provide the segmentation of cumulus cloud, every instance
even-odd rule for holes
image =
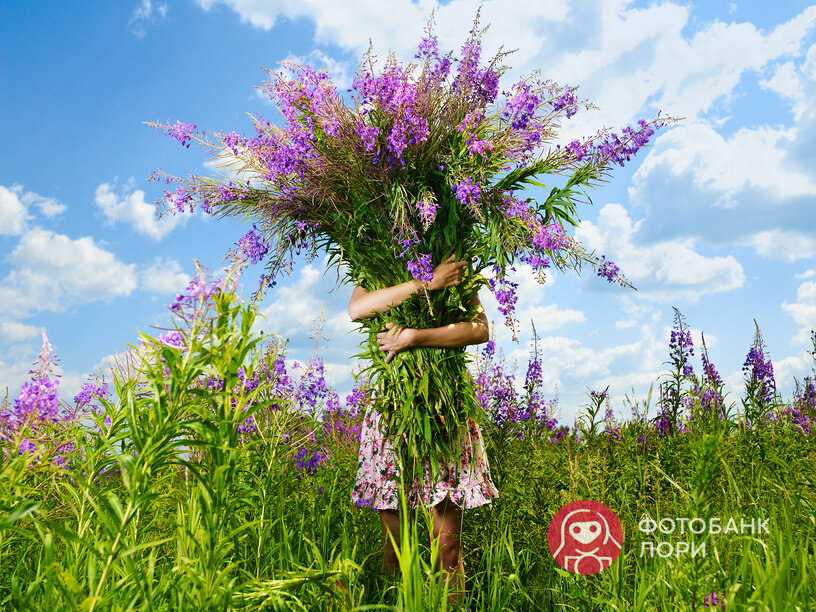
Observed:
[[[710,110],[715,102],[729,97],[745,72],[759,70],[775,59],[786,55],[798,53],[804,37],[816,22],[816,7],[811,7],[765,34],[750,23],[726,23],[716,20],[689,34],[690,8],[669,2],[644,8],[629,8],[629,1],[603,2],[599,35],[582,50],[568,54],[547,73],[558,79],[569,79],[589,85],[581,91],[588,91],[612,125],[628,121],[641,109],[647,106],[659,108],[672,115],[692,119]]]
[[[637,239],[640,221],[633,223],[627,210],[619,204],[608,204],[600,210],[597,224],[585,221],[576,229],[576,238],[589,249],[605,253],[620,266],[622,270],[638,289],[639,295],[661,301],[684,299],[695,301],[703,295],[736,289],[744,284],[745,275],[741,265],[733,256],[721,256],[707,257],[696,252],[694,239],[664,241],[651,244],[641,244]]]
[[[19,186],[15,185],[10,189],[4,186],[0,185],[0,219],[2,219],[2,223],[0,223],[0,235],[19,235],[24,231],[28,217],[26,208],[18,196],[20,190]]]
[[[2,321],[0,324],[0,340],[6,343],[11,343],[18,342],[32,338],[39,337],[42,330],[42,328],[33,325],[29,325],[14,321]]]
[[[485,54],[489,56],[496,52],[501,44],[510,45],[518,49],[513,62],[517,66],[531,61],[541,50],[547,39],[542,33],[544,23],[558,23],[568,16],[571,4],[563,0],[543,0],[533,3],[508,2],[501,0],[478,2],[471,0],[454,0],[443,5],[432,0],[380,2],[357,0],[340,3],[329,0],[306,0],[302,2],[261,3],[250,0],[196,0],[206,11],[217,5],[224,5],[237,13],[243,22],[265,30],[275,27],[281,20],[308,19],[314,23],[316,44],[335,45],[356,55],[368,48],[369,40],[373,44],[375,51],[381,55],[390,49],[402,60],[412,59],[431,11],[435,10],[436,31],[443,49],[458,49],[466,38],[471,15],[475,16],[477,7],[481,6],[481,23],[491,25],[484,38]]]
[[[156,258],[151,265],[144,267],[139,273],[139,288],[144,291],[163,294],[172,294],[180,292],[186,287],[190,280],[190,274],[185,273],[177,261]]]
[[[799,333],[791,341],[796,344],[805,344],[809,342],[810,334],[811,330],[816,330],[816,281],[808,281],[802,282],[797,291],[796,301],[791,303],[784,301],[781,306],[782,311],[791,316],[800,327]]]
[[[37,207],[42,215],[48,218],[52,218],[64,212],[68,207],[53,198],[47,198],[33,192],[27,192],[20,199],[25,205]]]
[[[120,262],[114,254],[98,246],[90,236],[75,239],[43,229],[37,228],[25,233],[9,258],[13,268],[0,284],[0,302],[4,305],[5,313],[13,317],[24,316],[35,311],[47,310],[56,311],[61,310],[68,304],[129,295],[137,286],[136,265]]]
[[[117,195],[112,184],[102,183],[97,188],[95,194],[95,203],[107,221],[113,225],[120,221],[131,224],[136,231],[157,241],[161,239],[175,227],[181,219],[180,215],[167,216],[157,219],[155,215],[155,206],[145,201],[145,192],[138,189],[131,192],[127,186],[121,195]]]
[[[300,271],[297,279],[292,285],[276,287],[273,294],[274,300],[259,311],[267,320],[261,324],[264,329],[269,329],[285,336],[295,333],[308,331],[313,326],[315,319],[320,313],[322,304],[316,299],[315,290],[321,274],[317,268],[311,265],[306,265]]]
[[[30,210],[32,206],[37,208],[42,215],[48,218],[54,217],[65,211],[67,207],[54,199],[45,197],[30,191],[24,191],[22,185],[14,184],[10,187],[0,186],[0,235],[20,235],[27,229],[29,220],[31,219]]]

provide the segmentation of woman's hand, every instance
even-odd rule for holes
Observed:
[[[459,284],[467,266],[467,261],[454,261],[456,253],[453,253],[450,257],[441,263],[434,269],[432,279],[429,283],[428,288],[432,290],[437,289],[442,289],[449,286],[455,286]]]
[[[385,329],[377,334],[377,341],[380,346],[379,350],[389,352],[385,359],[385,363],[389,363],[397,352],[413,346],[414,335],[416,330],[409,328],[396,326],[394,322],[386,322]]]

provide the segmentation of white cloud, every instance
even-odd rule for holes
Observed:
[[[120,221],[129,223],[140,233],[158,241],[175,227],[181,219],[183,215],[166,215],[158,220],[155,215],[155,207],[145,201],[145,192],[138,189],[131,192],[127,186],[121,196],[117,196],[114,190],[114,185],[103,183],[97,187],[95,194],[95,202],[107,221],[114,225]]]
[[[21,189],[20,185],[15,185],[10,189],[4,186],[0,185],[0,218],[2,221],[0,224],[0,235],[18,235],[24,232],[28,216],[26,208],[18,196]]]
[[[65,211],[67,207],[55,199],[45,197],[30,191],[23,192],[23,186],[19,184],[14,184],[10,187],[0,186],[0,235],[21,235],[28,227],[28,222],[31,218],[30,211],[32,206],[36,207],[42,215],[50,219]]]
[[[629,8],[629,2],[619,0],[592,7],[602,15],[597,24],[587,19],[588,31],[582,32],[583,45],[580,49],[537,58],[539,64],[546,60],[548,76],[564,82],[581,83],[581,96],[587,96],[601,108],[599,113],[579,113],[569,128],[570,136],[591,134],[600,124],[617,126],[631,121],[646,108],[661,109],[669,115],[693,120],[714,108],[715,104],[733,99],[735,89],[746,72],[761,70],[770,62],[782,57],[798,54],[803,39],[816,20],[816,7],[809,7],[796,17],[765,34],[749,23],[724,23],[716,20],[687,35],[692,9],[669,2],[642,8]]]
[[[620,267],[622,271],[638,289],[640,296],[666,301],[683,298],[695,301],[702,295],[731,290],[743,286],[745,276],[742,267],[734,257],[706,257],[695,251],[695,241],[691,239],[659,242],[651,245],[638,245],[635,236],[641,221],[633,224],[626,209],[618,204],[608,204],[600,210],[597,225],[585,220],[576,230],[576,238],[588,249],[604,253]]]
[[[322,272],[312,265],[306,265],[300,270],[298,278],[294,283],[288,286],[279,286],[269,293],[269,297],[274,297],[274,301],[260,309],[259,313],[264,316],[266,320],[261,320],[256,324],[265,331],[273,331],[285,337],[297,333],[305,334],[312,329],[321,310],[322,301],[318,300],[315,294]]]
[[[809,343],[810,334],[811,330],[816,330],[816,281],[806,281],[801,284],[797,291],[796,301],[790,304],[786,301],[782,303],[781,308],[785,313],[792,317],[797,324],[801,327],[799,333],[792,339],[792,343],[801,344]]]
[[[2,321],[0,324],[0,340],[7,343],[19,342],[40,336],[42,328],[37,326],[24,324],[16,321]]]
[[[128,25],[136,36],[140,38],[144,37],[146,33],[146,26],[149,24],[159,22],[164,20],[170,7],[166,3],[160,2],[155,3],[151,0],[142,0],[140,4],[136,6],[130,19]]]
[[[651,173],[662,166],[678,177],[690,174],[696,186],[713,194],[717,206],[729,208],[739,206],[737,195],[747,188],[766,189],[770,204],[776,204],[788,198],[816,195],[816,182],[812,176],[798,172],[787,163],[787,154],[780,145],[796,138],[796,128],[771,128],[765,125],[755,129],[742,128],[726,139],[707,124],[698,122],[680,125],[662,135],[635,174],[633,190],[640,188]]]
[[[52,218],[64,212],[67,208],[65,205],[52,198],[47,198],[32,192],[27,192],[22,196],[21,201],[28,206],[35,205],[45,217]]]
[[[435,10],[436,29],[441,48],[457,50],[464,41],[477,8],[481,6],[481,23],[491,25],[484,38],[485,55],[490,56],[497,51],[500,43],[520,50],[514,56],[515,64],[529,62],[541,48],[546,39],[542,34],[542,21],[555,22],[565,20],[569,11],[569,3],[564,0],[543,0],[533,3],[525,3],[490,0],[483,2],[468,0],[458,0],[442,5],[432,0],[379,2],[368,0],[353,0],[341,3],[330,0],[309,0],[297,2],[265,3],[252,0],[197,0],[198,5],[207,10],[220,3],[234,10],[244,22],[265,30],[271,29],[282,19],[308,18],[315,25],[315,42],[326,45],[331,44],[356,53],[364,51],[371,40],[376,55],[384,56],[390,49],[402,60],[412,60],[431,11]]]
[[[9,259],[13,266],[11,271],[0,284],[0,301],[4,306],[5,314],[12,316],[24,316],[33,311],[49,310],[59,311],[72,302],[83,302],[129,295],[137,286],[135,265],[129,265],[117,260],[114,254],[97,246],[91,237],[84,237],[74,240],[67,236],[38,228],[25,232]]]
[[[794,262],[800,259],[808,259],[816,255],[816,238],[796,231],[775,229],[759,232],[748,238],[747,244],[754,248],[757,253],[768,258],[789,262]]]
[[[165,260],[157,257],[152,264],[142,269],[139,274],[140,279],[139,286],[141,290],[157,293],[172,294],[183,291],[189,282],[191,277],[190,274],[185,273],[177,261],[173,260]]]
[[[801,382],[803,378],[812,374],[813,360],[809,353],[803,351],[797,355],[787,357],[773,362],[774,372],[774,377],[778,387],[794,389],[794,377]]]
[[[758,83],[764,88],[772,90],[781,96],[789,99],[793,102],[797,115],[803,113],[805,105],[805,97],[804,86],[799,73],[793,62],[788,61],[784,63],[777,65],[771,78],[762,80]]]

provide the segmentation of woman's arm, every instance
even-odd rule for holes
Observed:
[[[355,287],[350,300],[349,309],[349,315],[352,320],[372,317],[377,312],[385,312],[391,307],[397,306],[423,286],[420,280],[413,280],[401,284],[369,292],[359,286]],[[433,270],[432,280],[428,281],[429,290],[441,289],[450,286],[459,284],[467,263],[463,261],[455,262],[455,253]]]
[[[478,296],[474,296],[470,303],[471,306],[478,306],[479,312],[473,322],[460,322],[441,327],[425,329],[419,329],[396,327],[393,322],[386,323],[385,330],[377,334],[379,350],[389,352],[384,362],[389,363],[397,352],[414,347],[457,347],[486,342],[489,338],[489,329],[486,314],[479,301]]]

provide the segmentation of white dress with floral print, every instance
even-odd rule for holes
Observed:
[[[430,461],[426,458],[422,483],[417,476],[413,484],[410,497],[412,506],[416,506],[417,498],[421,498],[426,507],[434,506],[449,496],[452,502],[461,508],[472,508],[486,504],[500,496],[491,479],[489,466],[479,426],[471,418],[461,434],[461,452],[458,459],[440,463],[440,477],[435,483],[429,479]],[[351,499],[358,507],[369,506],[374,510],[397,509],[399,504],[399,475],[398,458],[391,440],[380,429],[380,413],[374,407],[365,415],[361,431],[357,476]]]

